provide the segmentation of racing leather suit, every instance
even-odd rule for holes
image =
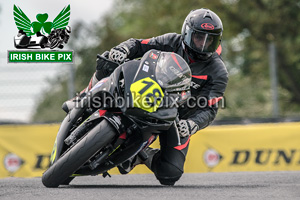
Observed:
[[[179,107],[179,118],[192,120],[202,129],[210,125],[216,116],[218,109],[218,101],[222,99],[224,94],[228,79],[228,73],[220,55],[219,56],[218,49],[211,57],[206,60],[196,62],[189,58],[184,49],[181,36],[180,34],[170,33],[149,39],[130,39],[118,45],[128,50],[128,58],[133,59],[141,57],[150,49],[154,49],[163,51],[174,52],[182,56],[189,65],[192,73],[191,96],[195,98],[193,102],[188,102],[197,106],[189,107],[187,102],[183,107]],[[153,171],[157,179],[164,185],[174,185],[177,180],[179,180],[183,173],[185,160],[189,146],[190,136],[177,138],[177,131],[172,129],[168,130],[167,134],[162,134],[159,136],[160,144],[160,149],[154,155],[153,153],[151,162],[145,163],[149,169]]]
[[[203,129],[213,122],[216,116],[218,109],[218,103],[223,97],[228,80],[228,73],[219,52],[215,52],[211,57],[203,61],[196,62],[189,58],[189,57],[185,51],[183,45],[181,35],[176,33],[168,33],[163,35],[149,39],[134,39],[132,38],[120,44],[119,46],[126,46],[129,51],[128,59],[133,59],[141,57],[150,49],[154,49],[163,51],[174,52],[182,56],[189,65],[192,73],[191,92],[192,99],[188,103],[192,106],[185,105],[184,107],[179,108],[179,119],[189,119],[194,121],[199,127],[199,129]]]

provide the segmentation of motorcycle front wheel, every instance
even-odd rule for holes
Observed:
[[[93,155],[113,141],[117,133],[110,123],[104,119],[92,129],[73,147],[68,152],[64,154],[43,173],[42,180],[43,185],[50,188],[55,188],[62,184],[78,169],[90,159]]]

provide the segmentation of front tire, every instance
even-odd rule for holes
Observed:
[[[117,133],[114,129],[111,124],[110,124],[104,119],[96,126],[80,141],[70,150],[56,161],[47,171],[45,171],[42,177],[42,182],[44,186],[52,188],[57,187],[62,184],[78,169],[96,153],[108,144],[112,142]]]

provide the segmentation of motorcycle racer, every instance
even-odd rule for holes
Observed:
[[[161,149],[157,149],[147,148],[145,151],[148,156],[147,160],[143,161],[137,155],[121,164],[118,168],[121,174],[126,174],[132,170],[135,165],[143,163],[153,172],[162,185],[173,185],[179,180],[183,173],[184,164],[188,149],[190,136],[210,125],[215,118],[218,110],[218,103],[223,97],[228,80],[228,73],[221,57],[221,43],[223,28],[222,23],[218,15],[209,9],[201,8],[190,12],[185,19],[182,27],[181,34],[173,33],[169,33],[148,39],[130,39],[123,42],[109,51],[108,58],[113,61],[121,64],[127,59],[134,59],[142,56],[151,49],[163,51],[174,52],[182,56],[189,65],[192,73],[191,96],[194,98],[189,103],[198,104],[192,107],[186,104],[179,108],[179,120],[177,123],[177,131],[172,128],[165,134],[159,135]],[[103,67],[98,65],[97,70],[93,76],[87,88],[81,92],[81,96],[91,89],[97,82],[109,74],[111,70],[104,72]],[[63,109],[68,112],[72,107],[72,101],[70,100],[64,103]],[[178,143],[177,132],[180,136],[180,146]]]

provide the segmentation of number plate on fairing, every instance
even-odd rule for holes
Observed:
[[[155,81],[149,77],[147,77],[137,81],[132,84],[131,83],[130,89],[133,101],[133,105],[134,107],[142,109],[148,112],[155,112],[159,107],[162,102],[162,100],[164,96],[164,94],[159,84]]]

